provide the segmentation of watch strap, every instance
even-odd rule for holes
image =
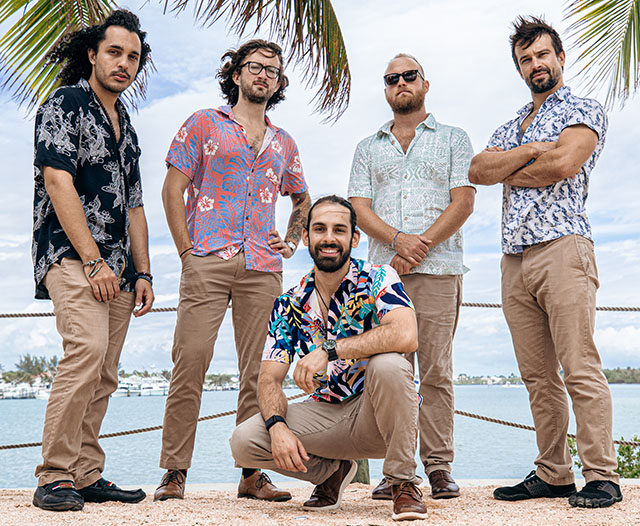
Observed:
[[[274,415],[265,421],[265,425],[267,432],[274,425],[279,422],[281,422],[287,425],[286,421],[283,416],[278,415]]]

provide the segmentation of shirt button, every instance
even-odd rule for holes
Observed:
[[[407,221],[408,221],[408,217],[404,217],[404,220]]]
[[[407,199],[407,195],[405,195],[404,194],[403,199]]]
[[[404,178],[405,180],[408,179],[408,175],[405,175]]]
[[[249,216],[245,216],[247,217],[244,219],[249,220]]]

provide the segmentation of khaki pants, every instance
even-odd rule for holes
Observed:
[[[127,331],[135,300],[134,292],[120,292],[118,299],[107,302],[96,301],[79,260],[66,258],[50,268],[44,279],[53,302],[57,329],[63,340],[63,357],[59,364],[46,410],[42,450],[43,462],[36,469],[35,475],[39,478],[39,486],[60,480],[73,480],[79,489],[98,481],[104,468],[105,455],[98,441],[100,427],[106,411],[110,394],[116,390],[118,382],[117,370],[120,355]]]
[[[383,472],[391,484],[409,481],[419,484],[421,480],[416,477],[415,453],[417,437],[418,398],[414,389],[412,367],[402,355],[395,353],[386,353],[373,356],[366,367],[363,393],[339,404],[334,404],[311,400],[289,405],[285,419],[290,429],[301,441],[310,458],[305,464],[308,472],[290,472],[277,468],[272,457],[269,432],[265,428],[264,420],[261,414],[256,415],[237,427],[230,440],[231,450],[237,466],[270,469],[285,475],[318,484],[322,483],[338,469],[340,459],[384,458]]]
[[[539,455],[535,462],[538,476],[548,483],[555,485],[571,484],[574,478],[566,437],[569,421],[569,409],[566,392],[571,398],[577,425],[577,444],[586,481],[601,480],[618,481],[616,456],[612,438],[612,399],[593,338],[596,291],[599,285],[592,241],[577,235],[568,235],[552,241],[531,246],[519,255],[504,255],[501,263],[503,307],[505,316],[510,329],[521,374],[528,391],[536,432]],[[564,372],[564,383],[560,373],[561,368]]]
[[[454,397],[452,355],[452,344],[458,321],[460,305],[462,300],[462,275],[442,275],[410,274],[401,276],[404,287],[415,306],[418,329],[419,344],[417,352],[406,355],[412,365],[414,364],[414,355],[417,355],[420,383],[419,391],[423,398],[423,403],[419,413],[420,457],[427,475],[437,470],[445,470],[450,472],[454,456],[453,434],[454,428]]]
[[[160,467],[166,469],[188,469],[191,463],[205,375],[211,361],[218,330],[225,316],[228,304],[232,299],[232,315],[240,378],[236,423],[242,422],[259,411],[256,394],[257,381],[267,330],[269,316],[276,298],[282,291],[282,273],[246,270],[244,252],[242,251],[228,261],[213,255],[198,257],[188,253],[183,256],[179,301],[172,353],[174,366],[165,410]]]

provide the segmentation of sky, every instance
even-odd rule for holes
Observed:
[[[561,3],[553,0],[517,1],[406,1],[393,13],[387,0],[354,1],[334,0],[334,5],[345,39],[352,76],[351,102],[347,111],[335,125],[322,124],[322,116],[313,113],[314,88],[301,82],[302,71],[290,64],[286,72],[291,81],[286,100],[269,113],[273,122],[289,131],[297,142],[312,198],[331,193],[345,195],[354,148],[361,139],[375,132],[392,115],[383,95],[382,75],[388,61],[399,52],[414,54],[421,62],[431,86],[425,103],[438,121],[466,129],[476,153],[484,148],[491,133],[530,100],[530,93],[513,66],[508,43],[511,22],[519,15],[541,15],[559,30],[568,51],[565,81],[578,95],[585,95],[580,80],[586,76],[573,66],[577,52],[570,49]],[[166,170],[164,159],[170,142],[184,120],[198,109],[218,106],[223,103],[214,75],[223,52],[249,38],[229,34],[223,21],[205,29],[194,24],[190,9],[176,17],[162,12],[161,3],[133,0],[121,4],[137,13],[147,34],[157,72],[150,76],[147,98],[131,116],[143,150],[141,163],[146,214],[149,223],[151,264],[157,308],[177,305],[180,264],[162,212],[160,190]],[[592,175],[587,209],[592,225],[600,278],[598,306],[636,306],[640,304],[640,206],[640,184],[638,180],[640,125],[640,96],[610,112],[606,146]],[[35,300],[30,251],[33,190],[33,116],[18,108],[7,92],[0,92],[0,157],[5,168],[0,175],[0,309],[1,313],[52,311],[52,302]],[[500,302],[500,187],[479,187],[474,212],[464,227],[466,264],[471,270],[464,276],[464,302]],[[500,309],[463,308],[454,344],[454,372],[474,375],[518,373],[509,333]],[[171,369],[170,355],[175,319],[174,313],[153,313],[132,321],[120,362],[127,371]],[[53,318],[0,319],[0,365],[10,371],[21,355],[63,355]],[[640,313],[601,313],[597,313],[596,338],[604,367],[640,367]],[[210,372],[237,372],[230,312],[221,327]],[[303,246],[292,259],[284,262],[284,289],[294,286],[312,263]],[[277,228],[284,233],[291,208],[290,198],[279,198],[277,209]],[[355,255],[366,258],[366,237]]]

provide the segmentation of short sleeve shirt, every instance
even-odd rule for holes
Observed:
[[[502,251],[507,254],[521,253],[527,246],[559,238],[566,235],[575,234],[591,239],[591,229],[585,207],[588,194],[589,177],[604,146],[608,120],[603,108],[596,100],[578,97],[572,94],[569,87],[563,86],[545,100],[534,119],[525,132],[521,132],[521,123],[531,113],[533,106],[531,102],[519,110],[517,117],[498,128],[490,139],[488,147],[497,146],[506,151],[534,141],[557,141],[563,129],[576,125],[586,125],[598,135],[598,142],[592,154],[580,169],[575,178],[567,178],[549,186],[538,188],[528,188],[504,184],[502,218]]]
[[[262,271],[282,271],[282,257],[267,244],[269,232],[275,228],[275,205],[277,196],[303,192],[307,189],[296,144],[287,132],[274,126],[267,120],[267,128],[260,152],[256,155],[250,145],[243,128],[234,118],[231,107],[225,106],[216,109],[197,110],[182,126],[174,138],[166,158],[167,165],[173,165],[190,179],[187,189],[188,198],[186,206],[187,225],[195,256],[214,254],[227,260],[244,248],[247,269]]]
[[[32,253],[37,299],[48,299],[49,295],[43,280],[50,266],[65,257],[80,258],[61,226],[44,183],[43,170],[46,166],[65,171],[70,174],[84,210],[90,232],[108,266],[121,278],[121,290],[130,291],[135,280],[135,271],[130,251],[128,208],[143,206],[139,162],[141,152],[136,134],[124,105],[118,100],[115,105],[119,115],[121,132],[120,141],[116,142],[115,134],[96,96],[86,80],[82,79],[77,85],[61,87],[54,91],[40,107],[36,116],[34,145],[35,187],[34,196]]]
[[[352,165],[348,191],[349,197],[364,197],[372,200],[372,210],[386,223],[396,229],[409,234],[422,234],[436,221],[451,202],[450,191],[455,188],[466,186],[473,187],[468,178],[468,172],[473,153],[469,137],[462,129],[438,123],[430,113],[427,118],[417,126],[415,136],[405,153],[391,131],[392,121],[387,122],[373,135],[360,142],[356,149]],[[463,264],[463,233],[461,228],[451,237],[433,248],[419,265],[411,269],[411,273],[442,275],[462,274],[466,269]],[[377,264],[389,264],[396,253],[390,244],[370,238],[368,259]]]
[[[378,326],[385,315],[395,308],[413,306],[395,270],[388,265],[374,265],[363,260],[351,259],[349,270],[329,303],[328,327],[325,326],[315,286],[314,271],[302,277],[301,283],[276,299],[270,318],[268,333],[262,360],[291,364],[296,354],[301,358],[321,346],[326,334],[327,339],[338,339],[360,334]],[[330,361],[325,372],[315,374],[314,380],[318,386],[312,396],[314,400],[334,403],[339,403],[362,392],[364,385],[364,376],[368,360],[339,360]]]

